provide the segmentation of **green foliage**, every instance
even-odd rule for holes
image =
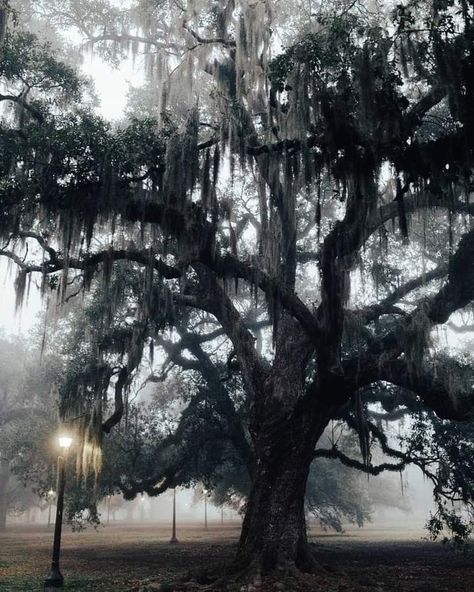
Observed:
[[[308,509],[320,522],[323,527],[333,529],[340,533],[343,529],[342,522],[354,523],[361,527],[370,518],[372,510],[370,499],[365,490],[364,478],[359,472],[348,468],[326,459],[318,459],[312,462],[306,490],[306,504]]]
[[[140,119],[132,118],[126,127],[119,129],[114,137],[113,148],[113,161],[116,165],[118,172],[124,175],[138,177],[149,171],[154,171],[155,177],[163,172],[166,143],[175,130],[170,121],[165,124],[151,117]]]
[[[294,68],[298,65],[304,64],[308,67],[311,74],[327,78],[332,77],[335,73],[341,75],[344,70],[350,68],[353,57],[354,42],[358,38],[362,38],[364,34],[363,24],[359,18],[352,15],[346,15],[340,18],[320,18],[322,27],[320,31],[306,35],[270,62],[269,67],[269,75],[272,82],[281,93],[285,88],[285,83]]]
[[[456,549],[465,549],[474,531],[472,520],[466,519],[461,516],[458,511],[448,508],[446,500],[437,500],[437,509],[435,513],[431,513],[426,525],[431,540],[437,540],[441,539],[442,543],[451,545]]]
[[[50,43],[41,43],[34,34],[20,31],[15,31],[8,35],[2,47],[0,58],[0,75],[10,84],[22,87],[24,92],[29,92],[33,89],[38,92],[47,93],[47,98],[50,105],[54,104],[53,97],[66,97],[76,101],[80,97],[81,83],[75,70],[54,57]]]
[[[428,518],[427,527],[433,540],[441,538],[457,547],[466,545],[474,531],[474,427],[472,423],[462,424],[440,420],[436,416],[423,414],[412,426],[409,434],[403,441],[410,447],[412,456],[433,484],[434,499],[436,503],[436,511]]]

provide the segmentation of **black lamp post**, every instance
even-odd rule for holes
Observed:
[[[208,525],[207,506],[207,498],[209,494],[208,490],[207,489],[203,489],[204,497],[204,526],[205,530],[208,530]]]
[[[172,536],[170,542],[170,544],[177,544],[178,540],[176,536],[176,488],[173,488],[173,502],[172,523]]]
[[[58,456],[58,472],[57,495],[56,517],[55,524],[53,548],[51,568],[44,584],[44,592],[63,587],[64,580],[59,568],[61,536],[63,515],[65,482],[65,459],[69,448],[72,442],[72,438],[68,436],[59,436],[59,444],[64,453]]]
[[[51,524],[51,515],[52,503],[55,493],[51,488],[48,492],[48,502],[49,500],[48,507],[48,524],[47,522],[48,528],[49,528]]]
[[[111,524],[110,523],[110,507],[111,501],[111,497],[110,493],[107,497],[107,525]]]

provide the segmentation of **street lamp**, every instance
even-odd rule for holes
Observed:
[[[57,467],[57,498],[56,515],[54,537],[52,559],[51,568],[44,584],[44,592],[63,587],[64,580],[59,568],[60,550],[62,525],[64,501],[65,481],[65,458],[72,443],[72,438],[65,434],[61,434],[58,439],[59,445],[63,452],[58,456]]]
[[[173,503],[172,524],[172,536],[170,542],[170,544],[177,544],[178,540],[176,536],[176,488],[173,488]]]
[[[209,490],[205,489],[203,489],[204,499],[204,509],[205,513],[204,520],[204,526],[205,530],[208,530],[208,526],[207,507],[207,499],[209,492]]]
[[[48,511],[48,528],[50,527],[51,523],[51,514],[52,502],[54,498],[55,493],[53,489],[50,489],[47,494],[49,502]]]
[[[107,525],[111,524],[110,523],[110,512],[111,494],[107,495]]]

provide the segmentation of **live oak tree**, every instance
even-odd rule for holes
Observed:
[[[207,342],[216,350],[215,340],[225,340],[221,330],[195,336],[184,328],[190,325],[189,317],[174,318],[174,326],[181,339],[171,341],[163,335],[154,335],[142,366],[152,372],[135,378],[133,391],[127,393],[123,420],[102,443],[100,471],[92,488],[86,460],[83,470],[86,479],[79,479],[67,498],[68,515],[76,526],[81,509],[88,510],[89,522],[97,520],[97,502],[106,495],[120,492],[128,499],[145,490],[150,495],[158,495],[170,488],[204,484],[218,505],[225,503],[239,509],[244,507],[251,489],[252,469],[255,459],[245,435],[248,430],[249,416],[245,395],[236,365],[229,362],[229,349],[218,345],[220,356],[212,356],[207,350]],[[63,373],[58,385],[63,399],[75,406],[78,419],[89,414],[92,402],[70,395],[95,367],[98,348],[107,351],[106,364],[120,363],[113,354],[131,336],[130,311],[141,308],[143,295],[139,275],[133,267],[113,273],[105,290],[100,285],[89,293],[82,308],[72,298],[60,310],[60,317],[55,321],[56,331],[49,327],[44,349],[62,360]],[[355,470],[337,468],[333,460],[318,459],[313,462],[306,497],[307,511],[312,513],[326,526],[341,530],[341,520],[357,522],[360,526],[369,517],[371,506],[366,483],[355,475]],[[104,325],[101,321],[111,294],[126,290],[128,295],[122,307],[116,307],[113,318]],[[147,392],[148,403],[135,401],[140,392]],[[248,323],[256,330],[269,322],[252,323],[248,318]],[[340,444],[340,451],[349,454],[352,447]]]
[[[447,362],[438,355],[433,331],[459,312],[468,310],[474,296],[474,232],[470,227],[472,212],[474,33],[472,6],[463,1],[405,1],[388,14],[374,4],[334,2],[325,9],[292,3],[248,0],[165,2],[132,2],[121,10],[106,2],[48,2],[53,22],[80,30],[88,48],[114,59],[143,52],[152,99],[147,117],[116,129],[74,102],[81,82],[36,39],[10,27],[3,42],[0,72],[8,92],[0,98],[18,110],[2,123],[1,187],[3,253],[19,267],[16,285],[20,304],[32,273],[40,274],[44,291],[54,288],[61,302],[69,297],[75,273],[86,290],[99,280],[111,289],[101,322],[105,326],[127,299],[127,290],[112,290],[113,268],[127,264],[136,269],[142,296],[139,308],[127,311],[129,330],[106,343],[97,343],[91,363],[69,388],[61,409],[66,417],[83,400],[91,410],[83,424],[85,464],[98,462],[101,439],[124,415],[123,394],[136,371],[150,336],[160,338],[164,326],[191,333],[197,340],[211,330],[226,338],[230,365],[237,365],[248,407],[248,431],[241,434],[252,452],[250,494],[238,550],[238,564],[269,572],[277,566],[315,567],[306,540],[304,497],[309,468],[315,455],[338,458],[372,473],[401,469],[411,456],[393,448],[371,417],[375,403],[395,415],[431,410],[444,421],[473,421],[472,366]],[[328,424],[341,418],[359,433],[361,459],[346,458],[334,443],[328,450],[317,446]],[[397,460],[373,465],[369,446],[372,440]],[[110,384],[115,388],[115,411],[106,420],[102,415]],[[271,322],[270,332],[248,322],[252,306],[259,313],[253,322]],[[105,362],[109,355],[118,357],[116,366]]]

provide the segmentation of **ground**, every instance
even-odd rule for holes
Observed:
[[[65,580],[65,591],[83,591],[122,592],[143,589],[158,590],[157,582],[164,583],[175,580],[189,572],[220,569],[232,561],[240,525],[236,523],[210,527],[208,531],[198,526],[181,527],[178,532],[180,545],[169,545],[170,529],[162,525],[126,525],[118,524],[78,533],[64,532],[61,567]],[[474,588],[474,555],[453,552],[440,544],[422,540],[423,532],[417,531],[373,527],[364,530],[351,529],[341,536],[312,532],[313,545],[325,573],[317,578],[308,577],[300,590],[328,592],[472,592]],[[40,592],[49,567],[52,537],[52,531],[43,526],[30,527],[17,525],[0,534],[0,592]],[[276,590],[297,591],[282,578],[277,588],[273,582],[259,589],[263,592]]]

